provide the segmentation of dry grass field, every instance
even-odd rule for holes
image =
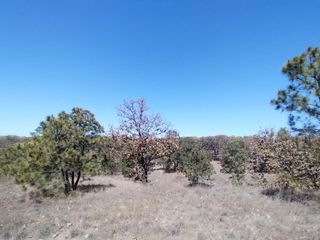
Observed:
[[[40,203],[29,199],[28,195],[18,186],[2,177],[0,184],[0,239],[149,239],[217,239],[242,239],[246,240],[265,239],[320,239],[320,209],[319,194],[305,201],[286,201],[261,194],[262,189],[255,186],[231,186],[227,175],[219,173],[217,164],[213,183],[211,187],[204,186],[190,187],[187,181],[183,175],[176,173],[167,174],[160,170],[154,171],[150,177],[150,183],[146,185],[134,182],[121,176],[96,177],[81,183],[87,187],[82,187],[80,196],[60,199],[47,199]]]

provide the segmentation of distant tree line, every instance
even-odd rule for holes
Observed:
[[[31,138],[25,137],[16,136],[12,135],[7,135],[9,136],[0,136],[0,149],[3,149],[13,145],[17,143],[20,143],[26,141]]]

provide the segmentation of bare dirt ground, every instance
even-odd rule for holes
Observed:
[[[39,203],[29,199],[26,193],[22,191],[20,187],[3,178],[0,181],[0,239],[145,239],[218,239],[282,239],[320,239],[320,204],[318,200],[308,201],[304,203],[296,202],[288,202],[263,195],[260,188],[253,186],[232,186],[227,175],[219,173],[219,166],[215,164],[216,172],[212,187],[199,186],[190,188],[184,176],[178,173],[167,174],[159,170],[153,172],[150,177],[150,183],[146,185],[133,182],[120,176],[96,177],[81,184],[90,185],[95,184],[95,188],[83,188],[81,196],[62,199],[49,199]]]

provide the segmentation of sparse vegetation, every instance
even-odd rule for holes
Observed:
[[[271,195],[261,194],[261,187],[243,185],[235,187],[231,185],[227,175],[219,172],[219,162],[213,162],[216,169],[213,187],[188,187],[189,183],[187,179],[179,173],[165,173],[161,170],[153,171],[149,176],[149,184],[139,184],[119,175],[109,176],[96,176],[89,180],[82,181],[79,187],[80,195],[74,198],[58,199],[48,199],[40,204],[28,199],[25,192],[11,182],[3,178],[0,179],[0,207],[1,213],[0,224],[1,228],[0,239],[17,239],[18,235],[27,237],[31,239],[69,239],[72,235],[76,239],[95,239],[99,240],[108,239],[197,239],[200,235],[201,239],[265,239],[269,238],[286,240],[299,239],[317,239],[319,235],[320,210],[319,205],[319,194],[302,196],[291,195],[284,195],[279,198],[276,192]],[[85,189],[80,186],[90,186]]]
[[[180,137],[176,131],[157,114],[149,114],[145,100],[141,99],[124,102],[117,113],[121,124],[116,128],[110,128],[110,135],[104,135],[104,129],[90,111],[80,108],[73,108],[71,113],[61,112],[56,116],[50,116],[42,122],[31,138],[22,138],[9,136],[0,138],[0,189],[5,192],[1,196],[1,211],[6,213],[0,220],[1,238],[43,238],[107,239],[116,238],[128,239],[133,238],[149,239],[150,233],[159,235],[160,239],[175,237],[183,239],[192,235],[194,239],[225,239],[225,235],[217,238],[216,226],[225,227],[226,231],[246,228],[248,232],[227,236],[234,239],[249,238],[269,238],[281,239],[304,238],[315,239],[320,235],[315,226],[319,221],[320,160],[319,113],[320,80],[319,75],[319,48],[309,48],[306,52],[288,62],[283,71],[289,78],[290,84],[286,90],[279,90],[278,97],[271,102],[279,109],[290,111],[291,132],[284,128],[275,133],[271,129],[254,136],[240,137],[228,137],[223,135],[208,137]],[[25,223],[30,216],[18,210],[19,220],[11,215],[12,202],[21,208],[29,207],[32,217],[40,212],[49,210],[45,224],[35,230],[40,222],[33,222],[26,228]],[[300,231],[276,229],[274,235],[270,235],[270,228],[274,229],[280,221],[289,230],[295,220],[287,220],[283,223],[284,214],[299,216]],[[195,220],[192,218],[201,212],[201,224],[197,221],[197,226],[211,227],[212,232],[205,231],[193,232]],[[206,185],[216,171],[218,180],[214,188],[187,188],[187,186]],[[26,190],[31,186],[31,191],[23,192],[2,175],[11,177]],[[309,221],[309,215],[301,210],[302,202],[306,210],[315,213],[313,222]],[[250,186],[243,184],[257,176],[260,181]],[[139,184],[122,177],[124,176],[146,183],[151,180],[151,184]],[[60,195],[64,191],[66,198],[44,198]],[[114,230],[104,229],[101,234],[96,229],[111,226]],[[10,224],[16,224],[18,231],[12,231]],[[37,209],[34,204],[40,204],[45,201],[41,209]],[[82,219],[86,216],[85,222],[75,222],[71,220]],[[162,223],[166,223],[167,232],[162,229]],[[76,206],[79,211],[68,211]],[[267,226],[260,230],[262,221]],[[266,221],[272,216],[274,223]],[[244,209],[244,213],[239,215],[239,209]],[[35,237],[27,235],[36,231]],[[258,222],[259,227],[255,226],[252,221]],[[295,202],[290,207],[286,202]],[[90,203],[98,204],[96,208]],[[235,188],[232,184],[240,185]]]

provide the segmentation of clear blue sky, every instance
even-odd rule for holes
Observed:
[[[279,72],[288,59],[305,51],[308,46],[319,46],[320,34],[320,0],[232,0],[91,0],[57,0],[51,1],[35,0],[15,1],[17,0],[0,1],[0,82],[1,100],[0,135],[12,134],[21,135],[29,135],[48,114],[56,114],[63,110],[69,111],[74,105],[89,109],[106,128],[111,124],[117,124],[116,108],[126,99],[145,97],[152,112],[158,112],[176,128],[182,136],[191,135],[195,136],[220,134],[235,135],[246,135],[253,134],[263,128],[278,128],[287,125],[287,114],[276,111],[269,103],[279,88],[286,86],[286,78]]]

